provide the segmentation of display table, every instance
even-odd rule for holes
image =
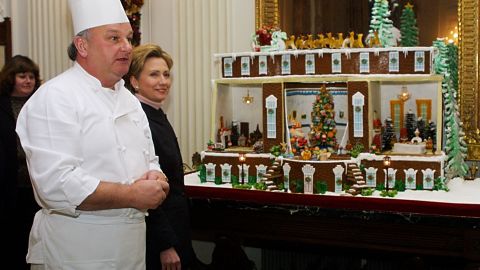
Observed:
[[[456,197],[460,185],[467,185],[469,189],[478,187],[478,180],[469,182],[457,181],[452,183],[452,193],[446,192],[443,197],[454,202],[443,201],[434,201],[432,197],[441,198],[437,195],[421,200],[399,198],[403,196],[414,196],[400,193],[397,198],[365,197],[350,197],[334,195],[313,195],[233,189],[227,184],[217,186],[211,183],[200,183],[196,174],[186,175],[186,191],[192,202],[192,219],[194,238],[198,240],[213,241],[219,234],[240,238],[245,245],[264,248],[280,246],[293,248],[303,246],[328,249],[358,249],[364,252],[379,253],[406,254],[422,258],[433,257],[442,260],[453,260],[460,263],[458,269],[479,269],[473,267],[480,267],[480,203],[472,200],[480,196],[480,192],[474,190],[469,194],[465,194],[465,201]],[[414,191],[420,193],[429,191]]]

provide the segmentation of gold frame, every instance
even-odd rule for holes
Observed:
[[[415,99],[417,111],[417,116],[422,116],[421,113],[421,109],[422,105],[426,105],[427,107],[427,115],[424,119],[426,123],[431,120],[432,102],[432,100],[430,99]]]
[[[460,115],[464,125],[464,130],[466,134],[466,140],[468,147],[468,159],[475,160],[480,160],[480,133],[479,129],[480,125],[479,116],[480,111],[479,100],[479,88],[480,84],[479,77],[479,63],[478,59],[479,55],[479,24],[478,20],[479,16],[479,8],[478,7],[480,0],[459,0],[458,10],[459,24],[459,61],[458,65],[459,73],[459,95],[458,99],[460,107]]]
[[[458,64],[459,76],[459,94],[458,99],[460,110],[460,114],[466,136],[466,140],[468,147],[468,160],[480,160],[480,105],[480,96],[479,89],[480,85],[479,50],[480,49],[479,8],[480,0],[458,0],[459,52],[459,60]],[[278,0],[255,0],[256,15],[255,20],[255,25],[257,29],[264,25],[272,25],[279,26],[280,21]]]
[[[390,113],[394,129],[396,120],[394,116],[395,114],[395,106],[398,105],[400,109],[400,115],[399,124],[398,126],[399,130],[397,131],[400,131],[404,126],[405,119],[404,118],[404,110],[405,110],[404,106],[404,102],[401,100],[396,100],[392,99],[391,101],[390,99]]]
[[[255,17],[255,24],[256,30],[265,25],[275,26],[279,26],[279,13],[278,0],[255,0],[255,8],[256,12]]]

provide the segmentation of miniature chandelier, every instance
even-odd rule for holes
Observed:
[[[243,97],[242,98],[243,103],[248,104],[249,104],[253,103],[254,99],[254,97],[249,95],[249,90],[247,90],[247,95]]]
[[[408,88],[406,86],[402,86],[400,94],[398,94],[398,98],[403,102],[407,101],[410,97],[411,94],[408,92]]]

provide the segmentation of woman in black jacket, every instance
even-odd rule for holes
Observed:
[[[7,222],[1,222],[12,228],[9,232],[7,229],[7,250],[12,253],[8,257],[15,266],[11,269],[28,269],[25,258],[27,253],[29,232],[33,221],[33,217],[35,213],[39,208],[35,201],[33,192],[26,164],[25,155],[15,131],[17,116],[24,104],[40,85],[39,70],[38,66],[29,58],[21,55],[16,55],[4,65],[0,73],[0,176],[2,189],[1,202],[1,208],[2,216],[8,217]]]
[[[192,247],[188,201],[184,193],[184,180],[183,163],[176,135],[161,107],[162,102],[166,99],[169,93],[172,81],[170,71],[173,64],[172,58],[158,46],[153,44],[145,44],[134,48],[132,60],[129,73],[125,77],[126,85],[136,96],[140,101],[148,119],[156,154],[159,158],[160,167],[169,179],[170,191],[166,199],[157,209],[149,210],[149,214],[146,218],[147,230],[147,250],[146,259],[147,269],[194,269],[196,258]]]

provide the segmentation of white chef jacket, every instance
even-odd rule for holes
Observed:
[[[94,211],[83,211],[75,209],[86,197],[93,193],[100,181],[131,183],[150,169],[160,170],[153,146],[148,122],[139,102],[124,86],[123,79],[117,83],[114,90],[102,87],[99,81],[84,70],[79,64],[75,63],[73,67],[41,86],[23,107],[19,115],[16,129],[26,154],[29,171],[35,191],[36,202],[43,208],[36,214],[30,235],[29,248],[27,259],[28,263],[45,264],[46,269],[144,269],[145,239],[144,212],[131,208]]]

